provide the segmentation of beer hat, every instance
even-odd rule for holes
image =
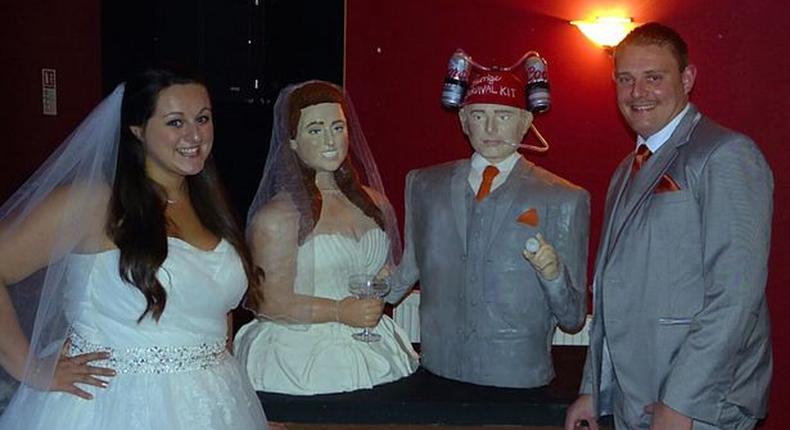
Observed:
[[[463,105],[478,103],[496,104],[505,105],[521,109],[526,109],[525,85],[524,78],[512,70],[495,69],[488,70],[474,70],[473,68],[469,81],[469,87],[464,100]]]

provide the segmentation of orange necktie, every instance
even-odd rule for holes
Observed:
[[[492,184],[494,179],[499,173],[499,169],[493,165],[489,165],[484,169],[483,174],[483,178],[480,186],[476,195],[476,200],[479,202],[485,199],[489,194],[491,190]]]
[[[652,154],[650,150],[645,144],[641,144],[638,148],[632,164],[631,175],[632,177],[640,170],[642,166]]]

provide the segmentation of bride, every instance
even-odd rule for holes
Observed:
[[[382,315],[383,303],[380,299],[357,299],[349,296],[348,283],[350,275],[364,274],[384,276],[400,256],[400,245],[394,213],[383,192],[379,175],[347,97],[340,88],[323,81],[311,81],[282,90],[275,107],[275,124],[262,180],[249,216],[247,234],[255,262],[266,275],[258,289],[249,292],[247,305],[260,316],[242,327],[236,336],[235,349],[256,390],[299,395],[307,395],[351,391],[393,381],[413,373],[418,365],[418,358],[406,334],[388,316]],[[379,342],[365,343],[353,339],[352,334],[366,327],[382,337]]]
[[[107,97],[13,197],[0,208],[0,363],[9,375],[22,382],[0,421],[0,429],[231,430],[266,428],[266,420],[258,398],[228,349],[229,313],[239,303],[250,280],[257,279],[244,240],[221,193],[210,155],[213,143],[213,119],[208,91],[200,82],[155,69],[136,76]]]

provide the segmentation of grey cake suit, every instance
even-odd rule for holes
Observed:
[[[477,384],[507,387],[533,387],[548,384],[554,376],[550,353],[553,331],[557,324],[572,329],[581,326],[586,316],[585,290],[589,213],[589,196],[586,191],[521,158],[503,183],[481,202],[476,202],[468,180],[470,160],[461,160],[411,171],[406,179],[406,249],[400,266],[393,276],[393,290],[386,300],[397,302],[416,281],[420,280],[421,365],[433,373],[448,378]],[[542,280],[521,254],[526,240],[540,232],[555,248],[563,266],[559,277],[551,281]],[[517,221],[518,216],[530,210],[537,211],[539,220],[537,225]]]
[[[730,428],[739,415],[765,416],[772,363],[768,311],[764,293],[770,241],[773,177],[761,152],[749,138],[721,127],[700,114],[692,105],[668,141],[650,158],[633,178],[629,180],[633,154],[625,158],[613,174],[607,195],[604,223],[594,274],[594,307],[590,348],[588,352],[581,393],[591,393],[599,414],[615,413],[616,421],[630,428],[649,427],[650,416],[644,413],[643,406],[659,401],[685,415],[720,428]],[[655,193],[655,186],[666,173],[680,186],[678,191]]]

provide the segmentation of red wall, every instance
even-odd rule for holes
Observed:
[[[613,167],[632,146],[632,139],[616,112],[610,80],[610,61],[605,53],[592,47],[566,20],[589,16],[597,7],[618,4],[611,1],[575,0],[432,0],[391,1],[347,0],[347,82],[383,175],[385,185],[400,214],[404,176],[409,169],[470,155],[454,113],[442,109],[438,98],[448,56],[459,46],[483,63],[509,65],[527,50],[536,49],[549,59],[553,104],[552,111],[537,118],[536,124],[554,147],[547,156],[527,155],[532,160],[588,189],[593,196],[592,250],[597,242],[605,188]],[[724,124],[749,134],[760,144],[774,170],[776,183],[773,243],[768,294],[772,311],[775,364],[771,414],[764,428],[777,429],[790,419],[790,410],[780,408],[790,396],[790,332],[781,311],[790,308],[790,293],[781,287],[790,284],[790,248],[780,239],[790,237],[788,207],[790,152],[781,150],[784,137],[790,135],[790,120],[785,119],[790,94],[789,8],[781,1],[757,0],[748,9],[735,0],[665,1],[660,2],[624,0],[619,4],[638,21],[660,20],[677,28],[690,43],[692,57],[700,70],[693,99],[703,111]],[[2,108],[0,127],[4,132],[0,162],[0,197],[4,200],[97,102],[101,96],[100,51],[100,0],[72,0],[65,2],[46,0],[42,2],[5,2],[0,8],[5,23],[0,28],[0,93]],[[59,117],[41,116],[40,68],[58,69]]]
[[[404,176],[410,169],[468,156],[471,150],[461,133],[456,114],[441,108],[439,95],[448,58],[456,48],[462,48],[481,64],[508,66],[528,50],[537,50],[548,59],[553,105],[551,111],[537,117],[535,123],[553,146],[547,155],[526,154],[528,158],[589,190],[592,196],[591,256],[597,247],[606,187],[613,168],[634,145],[633,138],[617,113],[611,79],[611,61],[606,53],[590,44],[567,20],[588,17],[599,7],[617,3],[586,0],[465,0],[391,1],[347,0],[346,82],[379,165],[390,198],[402,216]],[[639,23],[657,19],[676,28],[686,38],[699,73],[692,99],[702,111],[727,126],[746,133],[759,143],[774,171],[776,184],[773,239],[768,296],[772,312],[775,367],[770,416],[764,428],[778,428],[790,419],[790,410],[781,407],[790,396],[790,336],[782,312],[790,307],[790,293],[784,286],[790,284],[789,247],[781,238],[789,238],[788,197],[790,158],[783,144],[790,131],[790,120],[786,119],[790,95],[790,31],[790,9],[781,1],[759,1],[747,10],[739,0],[720,0],[652,2],[621,0],[622,9]]]
[[[6,1],[0,8],[0,16],[4,17],[0,32],[0,102],[2,109],[0,116],[0,130],[4,131],[0,146],[2,153],[0,159],[0,202],[8,197],[90,110],[101,98],[100,47],[100,0],[74,0],[62,1],[47,0],[43,1]],[[58,94],[58,116],[42,116],[41,68],[54,68],[57,72]]]

